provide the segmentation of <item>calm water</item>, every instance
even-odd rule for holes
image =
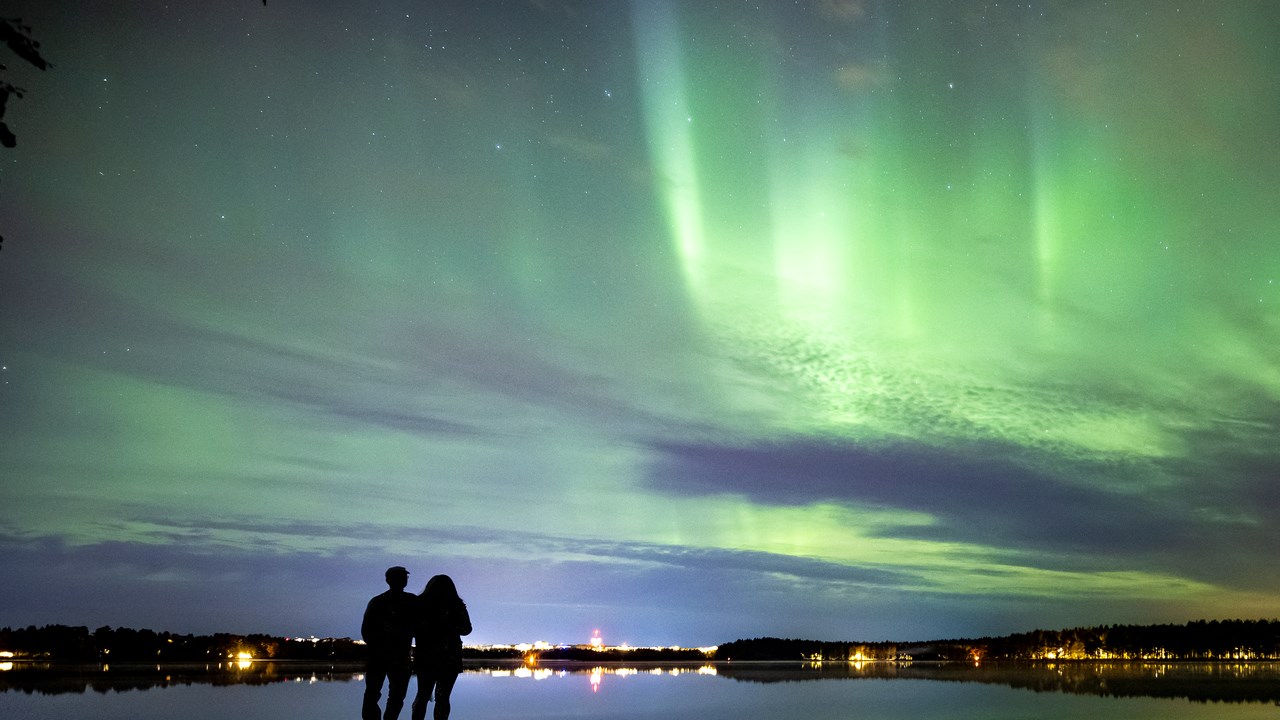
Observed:
[[[864,667],[736,664],[716,666],[511,669],[471,669],[458,680],[453,701],[455,720],[491,718],[697,718],[705,720],[900,718],[1077,718],[1095,720],[1118,718],[1266,718],[1280,720],[1280,664],[1137,664],[998,667],[869,665]],[[86,718],[146,720],[164,718],[303,719],[358,718],[363,681],[359,673],[294,665],[258,663],[246,668],[153,667],[63,672],[17,668],[0,671],[0,719]]]

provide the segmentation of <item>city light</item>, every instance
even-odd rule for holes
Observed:
[[[547,651],[560,650],[587,650],[599,652],[628,653],[642,650],[647,651],[677,652],[695,651],[705,657],[712,658],[718,649],[718,645],[686,647],[677,644],[667,645],[634,645],[625,641],[617,645],[606,644],[599,629],[595,629],[585,643],[553,643],[543,640],[531,642],[480,644],[464,646],[473,650],[490,651],[514,650],[520,653],[526,663],[533,664],[540,660],[539,654]]]

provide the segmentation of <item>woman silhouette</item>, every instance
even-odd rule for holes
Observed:
[[[427,706],[434,687],[436,706],[433,714],[434,720],[446,720],[450,712],[450,695],[458,675],[462,669],[462,647],[461,636],[469,634],[472,628],[466,605],[461,599],[451,578],[444,574],[431,577],[419,597],[419,614],[415,629],[416,645],[414,657],[417,680],[417,692],[411,708],[411,720],[424,720]]]

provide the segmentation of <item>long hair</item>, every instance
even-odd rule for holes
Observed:
[[[449,608],[461,602],[456,586],[450,577],[440,573],[430,578],[420,595],[426,605],[433,608]]]

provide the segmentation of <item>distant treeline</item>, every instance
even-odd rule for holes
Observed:
[[[101,627],[91,632],[86,626],[47,625],[42,627],[0,628],[0,651],[12,652],[16,658],[35,658],[63,661],[146,662],[200,662],[234,660],[244,654],[255,659],[332,661],[362,661],[366,653],[363,646],[347,638],[295,639],[258,634],[243,635],[223,633],[208,635],[179,634],[142,629]]]
[[[757,661],[762,660],[806,660],[817,661],[840,660],[894,660],[900,657],[899,644],[886,642],[867,643],[820,641],[764,637],[752,639],[741,639],[719,645],[715,653],[715,660]]]
[[[713,657],[717,660],[881,661],[886,660],[1122,660],[1145,659],[1176,660],[1235,660],[1280,659],[1280,620],[1200,620],[1181,625],[1116,625],[1058,630],[1036,630],[1007,636],[913,642],[835,642],[767,637],[737,640],[720,645]],[[142,629],[101,627],[91,632],[86,626],[47,625],[0,629],[0,649],[21,658],[67,661],[137,662],[219,662],[248,656],[258,660],[363,661],[366,647],[350,638],[288,638],[257,634],[186,635]],[[537,652],[540,660],[593,661],[695,661],[707,658],[697,649],[617,649],[556,648]],[[467,658],[495,660],[520,658],[522,653],[514,649],[465,649]]]
[[[612,648],[599,649],[580,647],[558,647],[538,651],[534,654],[539,661],[617,662],[683,662],[706,661],[708,656],[698,649],[686,648],[630,648],[626,649]]]
[[[1056,630],[1038,630],[1006,636],[902,643],[896,642],[833,642],[772,638],[742,639],[720,645],[716,653],[716,660],[786,660],[843,661],[908,659],[968,661],[979,660],[1071,660],[1102,659],[1233,660],[1280,659],[1280,620],[1200,620],[1181,625],[1116,625]]]

